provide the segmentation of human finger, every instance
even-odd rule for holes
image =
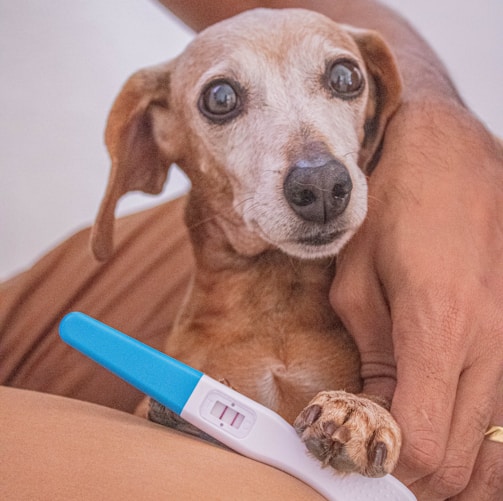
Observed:
[[[488,426],[494,409],[497,396],[496,388],[500,380],[499,370],[493,370],[487,362],[480,362],[469,367],[462,373],[458,387],[449,438],[447,443],[445,456],[438,470],[428,477],[421,479],[412,485],[413,490],[422,498],[430,500],[441,500],[449,498],[459,493],[468,485],[480,447],[484,438],[484,433]]]
[[[453,501],[471,501],[475,499],[479,501],[498,501],[503,499],[503,442],[501,442],[503,434],[503,381],[501,381],[499,387],[499,394],[496,408],[492,416],[490,423],[493,427],[497,426],[499,434],[499,442],[486,436],[482,443],[469,484],[459,495],[453,498]]]
[[[377,276],[372,265],[372,261],[365,253],[366,246],[361,242],[358,236],[349,245],[338,258],[336,275],[331,289],[330,298],[333,307],[356,342],[361,358],[361,375],[363,379],[365,393],[381,396],[391,401],[394,389],[396,377],[391,334],[391,319],[385,298]]]
[[[401,456],[395,473],[407,486],[434,473],[442,464],[447,446],[458,382],[462,369],[463,353],[450,349],[446,345],[449,341],[449,332],[439,336],[435,328],[436,322],[431,319],[429,324],[420,320],[422,314],[414,315],[413,310],[409,309],[409,315],[395,320],[393,335],[397,369],[397,381],[391,411],[402,429],[403,441]]]

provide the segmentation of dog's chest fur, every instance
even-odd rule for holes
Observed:
[[[227,245],[217,225],[208,224],[205,229],[197,228],[198,239],[193,240],[197,269],[188,297],[166,345],[166,352],[217,379],[226,380],[232,387],[276,411],[291,423],[312,397],[325,388],[345,389],[350,392],[358,392],[361,388],[358,353],[352,339],[346,332],[330,306],[328,299],[334,268],[333,260],[300,261],[277,250],[266,251],[254,257],[239,256]],[[200,239],[201,232],[210,233],[213,237]]]

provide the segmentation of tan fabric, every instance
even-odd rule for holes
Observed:
[[[112,259],[104,264],[96,263],[89,249],[89,229],[83,230],[59,246],[38,262],[34,267],[0,286],[0,384],[64,395],[125,410],[132,411],[141,397],[139,392],[73,350],[60,341],[57,330],[61,318],[69,311],[82,311],[160,349],[171,326],[188,284],[192,262],[188,237],[182,221],[185,202],[183,198],[119,220],[116,229],[116,250]]]

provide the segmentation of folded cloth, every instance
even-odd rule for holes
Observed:
[[[132,412],[142,397],[139,392],[63,343],[58,336],[58,324],[65,314],[71,311],[82,311],[161,350],[189,283],[193,261],[187,232],[183,222],[185,199],[181,198],[151,209],[117,220],[115,234],[115,254],[105,263],[97,263],[91,253],[89,242],[90,228],[82,230],[51,251],[30,269],[0,285],[0,384],[67,396]]]

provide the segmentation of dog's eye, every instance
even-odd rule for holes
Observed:
[[[221,80],[223,81],[212,82],[203,92],[199,104],[200,111],[209,118],[218,121],[220,120],[230,118],[236,114],[239,102],[238,95],[233,86],[227,81]]]
[[[364,81],[362,73],[358,66],[354,62],[347,60],[334,62],[329,71],[329,85],[335,94],[343,98],[349,98],[357,96],[363,88]]]

